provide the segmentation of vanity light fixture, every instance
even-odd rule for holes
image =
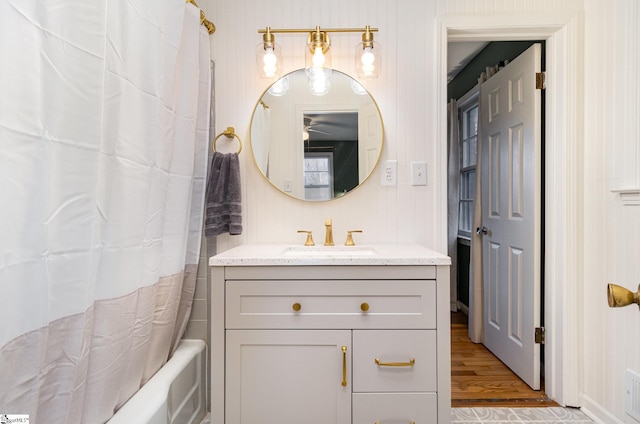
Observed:
[[[269,27],[267,27],[263,35],[263,41],[256,46],[256,62],[261,75],[265,78],[279,78],[282,67],[282,56],[281,47],[275,42],[275,38]]]
[[[362,35],[362,42],[356,46],[356,55],[355,59],[356,65],[356,70],[358,77],[362,79],[373,78],[377,78],[380,70],[380,47],[378,43],[374,41],[371,28],[367,25],[365,29],[366,30]]]
[[[259,73],[266,78],[279,78],[282,67],[282,53],[279,45],[275,43],[275,33],[307,33],[308,37],[305,52],[305,67],[309,80],[310,89],[313,94],[320,95],[326,94],[330,86],[331,67],[330,44],[329,33],[343,33],[358,32],[362,33],[362,42],[356,46],[356,72],[360,79],[375,78],[379,75],[381,65],[379,44],[373,40],[373,33],[378,32],[378,28],[372,28],[368,25],[363,28],[340,28],[322,29],[318,26],[313,29],[275,29],[268,26],[264,29],[259,29],[258,33],[263,34],[263,41],[258,44],[256,51],[256,60]]]

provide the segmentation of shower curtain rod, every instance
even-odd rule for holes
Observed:
[[[216,29],[214,24],[208,20],[207,20],[204,12],[200,9],[200,18],[201,24],[205,26],[209,34],[213,34],[214,33]],[[196,0],[186,0],[187,3],[190,3],[199,8],[199,7],[195,1]]]

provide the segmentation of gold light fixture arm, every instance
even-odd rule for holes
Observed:
[[[637,292],[633,292],[625,288],[618,285],[612,284],[608,284],[607,292],[608,304],[611,307],[619,307],[626,306],[632,304],[636,304],[640,307],[640,284]]]
[[[369,25],[367,25],[365,29],[365,31],[362,35],[362,42],[364,47],[373,47],[373,36],[372,31]]]
[[[273,43],[275,42],[275,36],[274,38],[273,33],[270,28],[271,27],[266,27],[266,29],[264,33],[263,34],[263,38],[264,48],[273,47]]]
[[[315,51],[316,47],[322,47],[322,53],[326,54],[329,49],[330,41],[328,35],[326,31],[321,31],[318,25],[315,30],[309,33],[309,36],[307,42],[312,53]]]
[[[264,34],[268,32],[273,33],[311,33],[315,32],[334,33],[342,33],[365,32],[379,32],[378,28],[372,28],[368,25],[363,28],[327,28],[323,29],[318,26],[314,28],[310,29],[279,29],[268,27],[264,29],[259,29],[257,33]]]

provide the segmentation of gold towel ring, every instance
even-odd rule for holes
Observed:
[[[234,127],[227,127],[227,129],[221,133],[216,136],[212,144],[212,148],[213,152],[217,152],[216,151],[215,145],[218,139],[219,138],[224,135],[225,136],[229,138],[235,138],[238,140],[239,146],[237,153],[238,154],[241,152],[242,148],[242,142],[239,137],[235,132]]]

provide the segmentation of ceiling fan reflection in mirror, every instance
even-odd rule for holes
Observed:
[[[357,111],[334,111],[332,112],[305,112],[303,115],[303,135],[305,142],[309,138],[313,141],[353,141],[358,139],[358,115]]]
[[[327,132],[319,130],[314,128],[314,124],[313,123],[312,118],[305,115],[304,120],[303,140],[305,141],[309,141],[310,137],[310,133],[314,132],[316,133],[323,134],[329,136],[331,136],[331,134]]]

